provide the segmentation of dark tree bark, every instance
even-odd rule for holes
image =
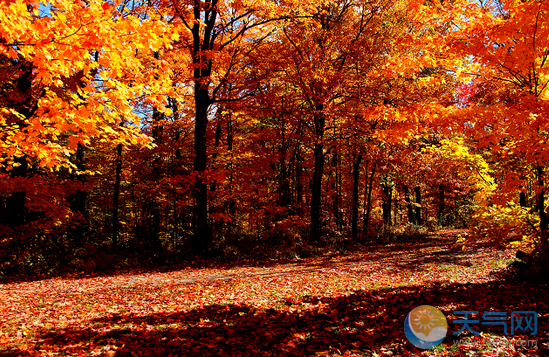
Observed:
[[[80,221],[76,223],[75,227],[70,230],[70,235],[79,242],[80,242],[87,233],[89,229],[87,220],[88,216],[88,193],[84,187],[81,187],[69,196],[70,207],[73,212],[77,212],[80,216]],[[75,164],[78,170],[82,171],[86,170],[86,148],[79,143],[78,146],[75,157]],[[86,175],[81,173],[75,176],[82,186],[86,181]]]
[[[311,186],[311,199],[310,208],[311,230],[311,240],[314,242],[319,242],[322,235],[321,209],[322,197],[322,182],[324,171],[325,156],[324,152],[323,137],[325,125],[325,119],[323,114],[322,116],[323,105],[319,105],[315,108],[318,113],[314,115],[315,133],[316,141],[313,149],[314,159],[314,169]]]
[[[208,214],[208,188],[202,176],[207,168],[207,143],[208,111],[212,102],[209,91],[211,81],[210,77],[213,65],[212,59],[207,57],[207,51],[213,50],[215,39],[213,33],[217,17],[217,0],[213,0],[205,2],[194,0],[193,11],[195,22],[191,29],[193,44],[191,53],[194,67],[194,73],[195,131],[194,149],[195,153],[194,164],[194,170],[197,175],[194,190],[195,205],[193,214],[194,238],[194,248],[199,252],[205,252],[210,246],[212,240]]]
[[[520,192],[519,197],[520,202],[520,206],[523,208],[527,208],[527,204],[526,193],[524,192]]]
[[[7,221],[10,227],[15,228],[22,227],[26,220],[27,210],[25,205],[26,199],[26,193],[23,187],[20,187],[20,189],[15,191],[6,199],[7,217]],[[28,170],[28,164],[25,157],[16,157],[13,162],[19,164],[19,166],[14,167],[10,173],[12,177],[26,177]]]
[[[216,126],[214,145],[214,146],[216,149],[213,154],[211,158],[216,159],[218,155],[217,149],[220,145],[221,142],[222,128],[221,122],[218,122]]]
[[[416,201],[415,214],[415,223],[419,225],[423,224],[422,220],[421,213],[421,203],[422,205],[421,196],[421,187],[417,185],[414,189],[416,198],[415,201]]]
[[[311,201],[310,206],[311,228],[311,238],[313,242],[318,242],[320,239],[322,234],[321,229],[321,213],[322,191],[322,180],[324,168],[324,161],[323,144],[318,144],[313,148],[314,158],[314,169],[311,187]]]
[[[84,218],[87,214],[87,192],[82,189],[78,189],[71,197],[71,210],[80,213]],[[75,157],[75,164],[78,170],[82,171],[86,170],[86,148],[79,143],[78,146]],[[79,174],[77,177],[80,182],[84,183],[86,179],[85,175]]]
[[[343,227],[343,219],[340,211],[341,193],[341,185],[340,158],[338,151],[336,147],[333,158],[333,167],[335,167],[335,176],[333,186],[335,193],[335,197],[333,201],[333,211],[334,217],[336,221],[336,226],[338,231],[341,231]]]
[[[234,178],[233,173],[234,166],[233,165],[233,146],[234,132],[232,118],[232,112],[229,112],[228,118],[226,126],[227,136],[227,149],[230,154],[230,162],[229,160],[230,174],[229,178],[230,186],[230,192],[233,193],[233,182]],[[231,196],[228,201],[228,212],[231,216],[236,214],[236,203],[235,199]],[[229,223],[228,236],[232,238],[232,231],[233,223]]]
[[[160,226],[161,218],[160,205],[155,195],[150,203],[150,221],[148,225],[149,227],[147,238],[152,247],[155,252],[160,252],[161,247],[160,232]],[[152,134],[154,141],[158,144],[163,144],[163,132],[164,128],[162,123],[164,116],[157,108],[153,108],[153,129]],[[152,173],[154,180],[159,180],[162,175],[162,159],[160,156],[156,156],[153,160],[152,165]]]
[[[294,180],[295,192],[295,200],[299,206],[300,213],[302,213],[301,208],[303,201],[303,184],[302,180],[303,174],[303,158],[301,152],[301,140],[299,139],[296,146],[295,153],[295,176]],[[301,133],[301,127],[300,130]]]
[[[31,117],[33,111],[35,110],[33,102],[32,92],[33,68],[32,63],[26,61],[22,61],[17,64],[17,68],[21,73],[16,84],[15,93],[10,93],[8,100],[12,99],[10,105],[27,119]],[[7,213],[7,220],[10,227],[15,228],[21,227],[26,223],[27,210],[25,205],[26,199],[26,193],[23,186],[19,189],[15,191],[6,199]],[[14,157],[14,166],[10,173],[11,177],[19,177],[23,178],[27,176],[29,167],[26,156]],[[23,121],[18,125],[21,127],[27,126]]]
[[[353,238],[356,238],[358,233],[358,219],[359,197],[359,184],[360,166],[362,159],[362,154],[358,154],[355,158],[353,165],[353,171],[352,178],[353,176],[352,191],[352,207],[351,230],[351,234]]]
[[[549,217],[547,215],[545,208],[545,188],[544,167],[538,165],[537,169],[538,183],[539,192],[538,197],[538,209],[540,222],[541,244],[542,246],[546,246],[548,242]]]
[[[115,170],[115,177],[113,197],[112,220],[112,245],[113,249],[117,249],[118,245],[119,227],[119,216],[118,218],[119,210],[119,206],[120,186],[121,182],[122,160],[122,144],[118,144],[116,149]]]
[[[545,205],[545,180],[544,167],[539,165],[538,165],[536,169],[538,188],[539,189],[537,206],[540,222],[540,243],[537,249],[531,253],[532,261],[536,268],[541,268],[541,273],[546,278],[549,271],[549,218],[546,212]]]
[[[372,208],[372,199],[371,201],[372,196],[374,177],[376,170],[376,165],[374,164],[372,168],[372,170],[370,174],[369,181],[367,176],[366,176],[367,180],[366,180],[368,184],[366,204],[366,211],[365,213],[363,227],[363,228],[365,232],[368,228],[370,223],[371,212]],[[365,174],[368,175],[368,172]]]
[[[218,149],[221,143],[222,127],[221,123],[221,119],[219,119],[216,126],[215,136],[214,143],[214,151],[212,155],[212,161],[216,160],[219,154]],[[216,191],[217,187],[215,182],[212,182],[210,190],[213,191],[211,192]]]
[[[217,158],[219,154],[219,148],[221,144],[222,129],[223,129],[222,125],[223,117],[224,116],[221,112],[223,108],[219,107],[217,113],[217,117],[218,115],[217,121],[214,140],[214,149],[212,155],[212,165]],[[210,230],[219,232],[222,231],[224,224],[223,220],[219,220],[212,223]],[[217,189],[217,184],[214,180],[210,186],[210,191],[214,193]],[[219,212],[225,209],[224,205],[214,208],[215,212]]]
[[[445,224],[444,220],[445,206],[445,196],[444,187],[441,183],[439,186],[438,208],[438,224],[439,226],[443,226]]]
[[[280,206],[285,207],[291,205],[292,198],[290,190],[290,186],[288,174],[288,166],[286,158],[288,150],[289,142],[286,133],[286,124],[283,118],[280,124],[280,130],[281,140],[279,148],[279,171],[277,175],[278,186],[277,190],[278,196],[278,202]]]
[[[171,108],[173,113],[173,117],[174,123],[179,124],[179,107],[177,99],[170,97],[168,97],[168,102],[169,108]],[[180,164],[181,158],[182,158],[181,151],[180,138],[181,134],[179,128],[177,128],[175,133],[174,140],[176,146],[175,153],[176,164]]]
[[[389,226],[391,225],[392,221],[391,222],[392,202],[392,187],[390,183],[385,182],[383,183],[382,184],[383,193],[382,202],[382,210],[384,225]]]
[[[415,219],[414,210],[413,206],[410,192],[409,187],[405,185],[403,188],[404,192],[407,209],[407,214],[408,222],[411,223],[415,223]]]
[[[393,218],[393,225],[395,225],[395,227],[398,223],[398,217],[400,206],[399,208],[398,191],[396,188],[391,190],[391,195],[394,209]]]

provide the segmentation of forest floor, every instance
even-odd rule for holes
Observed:
[[[549,355],[548,286],[515,279],[502,280],[502,274],[514,255],[513,251],[496,251],[486,244],[457,251],[452,249],[458,231],[443,231],[419,241],[369,245],[362,251],[341,255],[333,254],[287,262],[230,267],[184,268],[170,271],[122,273],[106,276],[61,278],[0,284],[0,356],[214,356],[472,356],[530,356]],[[448,333],[443,343],[431,350],[422,350],[409,343],[404,332],[404,320],[410,311],[419,305],[431,305],[441,310],[448,321]],[[464,318],[454,311],[480,311],[474,318],[481,320],[484,311],[506,312],[509,332],[512,311],[537,311],[537,330],[505,335],[503,326],[475,323],[469,325],[480,335],[465,334],[453,335],[463,324],[452,322]]]

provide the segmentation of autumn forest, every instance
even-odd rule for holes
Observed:
[[[539,0],[0,0],[0,355],[5,356],[427,356],[549,356],[548,284],[549,268],[549,2]]]
[[[1,2],[0,86],[0,272],[5,275],[100,268],[100,256],[109,264],[158,263],[196,257],[245,257],[261,259],[280,254],[310,255],[323,246],[337,247],[440,227],[469,228],[471,234],[456,243],[463,246],[487,236],[495,246],[520,245],[544,262],[549,250],[545,193],[548,135],[549,4],[542,1],[351,1],[192,1],[8,0]]]

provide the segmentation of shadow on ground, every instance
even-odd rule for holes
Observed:
[[[370,257],[372,252],[381,253],[387,256],[387,260],[394,262],[399,259],[399,254],[408,254],[411,250],[419,253],[423,249],[442,247],[450,248],[455,241],[457,235],[466,230],[450,230],[428,235],[417,235],[395,239],[378,240],[362,244],[355,244],[351,242],[353,246],[351,250],[345,253],[320,249],[317,255],[308,260],[292,259],[287,257],[269,258],[254,260],[237,258],[233,259],[219,260],[214,259],[206,260],[195,258],[188,261],[177,259],[177,263],[156,266],[148,265],[129,267],[117,267],[113,262],[125,261],[126,257],[122,252],[101,254],[97,257],[89,257],[88,260],[96,262],[100,269],[82,272],[68,272],[56,274],[9,276],[0,276],[0,284],[22,283],[46,280],[58,278],[69,279],[75,279],[117,276],[121,274],[132,275],[170,272],[177,271],[187,268],[195,269],[210,268],[215,268],[223,270],[246,267],[275,267],[288,264],[303,265],[309,267],[336,267],[336,264],[358,262]],[[203,280],[217,280],[243,276],[240,274],[222,274],[218,277],[212,277]],[[439,260],[450,262],[453,253],[446,249]],[[451,262],[457,262],[456,258]]]
[[[283,305],[274,309],[261,310],[245,305],[213,305],[188,312],[171,314],[156,313],[142,316],[126,315],[116,315],[89,321],[85,328],[74,325],[58,331],[38,330],[36,339],[42,341],[40,346],[34,346],[35,351],[19,352],[15,349],[5,350],[4,354],[18,356],[29,356],[38,354],[41,348],[51,351],[57,349],[61,352],[71,355],[85,354],[101,345],[109,356],[306,356],[325,353],[336,354],[345,351],[356,351],[368,356],[383,346],[395,356],[422,353],[407,341],[403,331],[403,322],[410,310],[420,305],[432,305],[440,308],[449,320],[449,331],[442,350],[449,355],[460,356],[464,353],[452,348],[452,332],[458,330],[461,325],[452,323],[452,311],[503,311],[509,314],[516,310],[532,310],[538,313],[537,335],[523,337],[537,340],[537,349],[521,350],[525,355],[547,355],[549,325],[546,318],[549,289],[548,285],[536,286],[521,282],[508,281],[477,284],[457,284],[364,291],[357,291],[347,296],[332,298],[305,297],[298,301],[285,301]],[[475,330],[503,335],[501,326],[484,326],[480,324],[471,324]]]

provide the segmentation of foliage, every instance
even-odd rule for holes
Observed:
[[[521,248],[527,251],[531,251],[539,241],[539,220],[536,214],[516,205],[510,204],[506,206],[495,205],[485,206],[478,210],[472,218],[472,225],[471,234],[468,240],[475,239],[481,240],[487,238],[494,244],[501,248],[510,245],[516,248]],[[467,242],[464,241],[457,244],[464,244]]]
[[[511,228],[513,220],[517,223],[518,234],[524,236],[527,243],[533,240],[546,252],[548,222],[545,204],[545,184],[547,107],[546,95],[547,85],[547,49],[546,24],[549,13],[546,2],[526,1],[505,1],[482,4],[478,7],[472,6],[468,8],[471,21],[463,24],[459,30],[454,32],[451,42],[457,51],[467,55],[464,65],[459,71],[464,82],[458,94],[463,109],[457,114],[463,117],[459,122],[466,134],[476,142],[476,147],[489,158],[498,188],[493,201],[494,206],[485,208],[477,217],[492,234],[495,243],[500,244],[506,232],[496,228]],[[520,205],[536,208],[539,218],[538,238],[532,236],[533,230],[527,227],[529,214],[518,209],[518,193],[522,194]]]
[[[521,210],[505,211],[520,204],[538,213],[538,243],[549,248],[549,219],[545,213],[547,124],[546,3],[533,1],[424,3],[419,1],[262,1],[250,2],[217,0],[174,3],[135,1],[12,1],[0,2],[0,238],[1,274],[38,273],[190,260],[200,256],[271,256],[283,251],[309,254],[323,248],[357,243],[417,227],[472,226],[480,236],[488,232],[496,245],[504,242],[501,231],[515,222],[524,236],[534,239]],[[107,265],[84,258],[110,256]]]

